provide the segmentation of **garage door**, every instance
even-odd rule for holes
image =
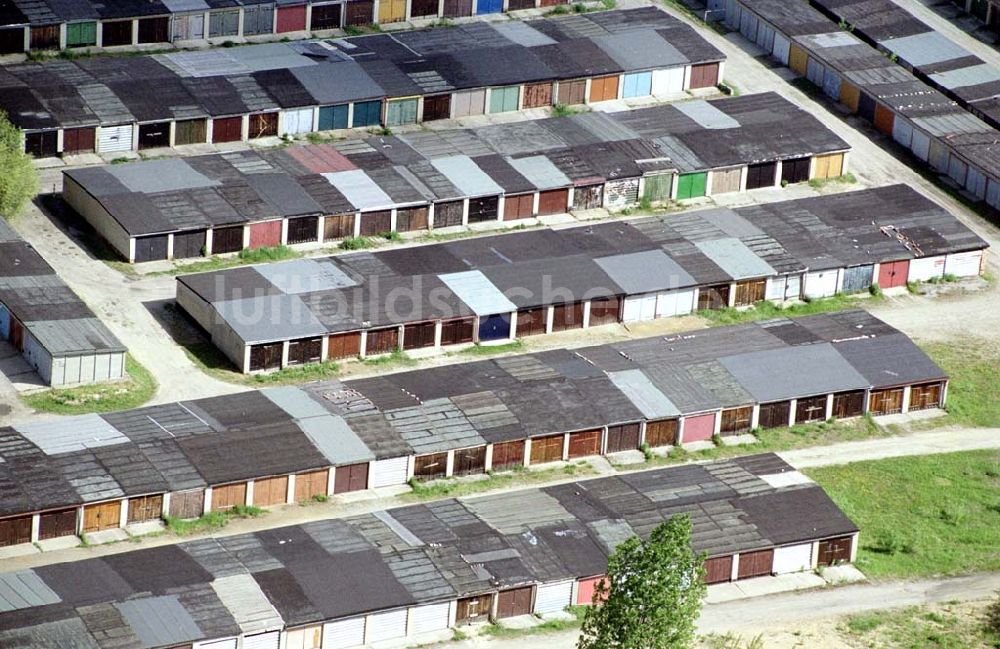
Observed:
[[[732,556],[708,559],[704,562],[705,574],[705,582],[709,584],[727,582],[731,580],[732,570]]]
[[[844,271],[842,291],[847,293],[854,292],[859,292],[868,290],[873,281],[873,277],[874,265],[866,265],[847,268]]]
[[[369,463],[358,463],[360,464],[347,465],[336,467],[335,472],[335,480],[334,493],[338,494],[347,492],[363,490],[368,488]]]
[[[280,633],[276,631],[244,636],[242,644],[242,649],[278,649]]]
[[[686,443],[711,439],[715,431],[715,422],[716,416],[714,412],[708,414],[686,417],[683,422],[682,442]]]
[[[168,240],[168,234],[154,236],[135,238],[135,262],[143,262],[148,261],[163,260],[167,258]]]
[[[656,317],[669,317],[687,314],[691,313],[694,308],[694,290],[689,291],[676,291],[661,293],[656,296]]]
[[[680,200],[704,196],[706,192],[707,180],[707,172],[697,173],[682,174],[677,177],[677,193],[676,198]]]
[[[279,7],[277,10],[277,17],[276,28],[277,33],[283,33],[297,31],[302,31],[306,29],[306,7],[304,4],[299,6],[285,7]]]
[[[313,109],[301,109],[299,110],[292,110],[283,112],[282,117],[282,133],[293,135],[307,133],[313,130]]]
[[[434,604],[414,607],[409,610],[411,633],[415,635],[447,629],[449,622],[449,603]]]
[[[499,592],[497,598],[497,618],[507,618],[530,614],[532,601],[533,587],[529,586],[523,588],[511,589]]]
[[[251,249],[264,247],[272,247],[280,245],[281,239],[282,222],[279,220],[260,223],[255,223],[250,225],[250,239],[249,246]]]
[[[636,423],[634,424],[626,424],[614,426],[609,426],[607,432],[607,444],[606,452],[609,453],[638,449],[640,440],[640,425]]]
[[[656,317],[657,303],[657,294],[650,294],[631,298],[626,298],[623,313],[623,322],[634,322],[654,319]]]
[[[169,502],[169,513],[171,517],[182,519],[190,519],[200,517],[204,512],[204,491],[200,489],[172,493]]]
[[[910,123],[904,119],[897,117],[893,124],[892,137],[897,143],[908,149],[911,147],[913,129]]]
[[[407,609],[376,614],[368,616],[367,625],[366,644],[370,645],[382,641],[405,637],[407,624]]]
[[[236,506],[241,506],[246,504],[247,483],[236,483],[212,488],[212,496],[211,507],[212,511],[224,511]]]
[[[133,149],[133,129],[131,125],[101,127],[99,130],[98,143],[98,153],[129,151]]]
[[[571,604],[572,584],[572,580],[554,584],[545,584],[537,586],[534,609],[534,613],[538,614],[557,613],[562,611]]]
[[[837,272],[834,268],[829,270],[806,273],[804,295],[809,298],[817,298],[833,296],[837,291]]]
[[[597,430],[593,431],[582,431],[569,434],[568,458],[571,459],[596,455],[600,454],[602,431]]]
[[[371,463],[370,472],[370,487],[373,488],[405,484],[407,481],[408,457],[400,457],[390,459],[378,460]]]
[[[773,550],[769,549],[753,552],[739,554],[739,562],[737,570],[739,579],[742,579],[770,575],[773,563]]]
[[[982,251],[975,251],[947,255],[945,263],[945,273],[958,277],[975,276],[979,274],[982,258]]]
[[[531,464],[536,464],[561,460],[563,456],[564,440],[564,436],[560,434],[548,436],[531,438],[530,458]]]
[[[197,232],[175,233],[173,239],[173,258],[178,259],[190,258],[202,256],[206,242],[206,235],[205,231],[195,231]]]
[[[484,114],[485,110],[485,90],[474,90],[474,91],[454,93],[452,99],[452,114],[455,118]]]
[[[359,617],[345,620],[340,620],[324,624],[323,633],[323,649],[346,649],[364,645],[365,618]]]
[[[713,171],[711,177],[711,192],[713,195],[717,194],[737,192],[740,190],[742,171],[741,167],[733,169]]]
[[[779,33],[775,33],[772,51],[773,57],[785,65],[788,65],[790,42],[786,37]]]
[[[879,287],[883,289],[905,286],[909,272],[909,260],[901,260],[892,262],[885,262],[880,265],[878,280]]]
[[[510,334],[510,314],[498,314],[481,318],[478,333],[478,340],[485,341],[496,340],[509,338]]]
[[[652,72],[652,94],[655,96],[660,96],[683,93],[684,72],[684,68],[659,69]]]
[[[907,281],[926,281],[933,278],[941,277],[944,273],[946,259],[945,255],[910,260]]]
[[[40,515],[39,526],[39,540],[76,535],[77,509],[69,509],[61,511],[44,513]],[[29,532],[30,530],[30,518],[29,520]],[[0,544],[4,544],[1,539]]]
[[[797,545],[781,547],[774,550],[772,572],[777,575],[811,570],[812,544]]]
[[[260,479],[254,481],[253,495],[253,504],[262,507],[284,504],[287,500],[288,482],[288,476],[278,476],[270,478]]]
[[[557,190],[543,191],[539,193],[539,202],[538,215],[544,215],[559,214],[567,212],[569,193],[569,189],[561,189]]]
[[[236,649],[237,645],[237,638],[229,638],[231,639],[214,640],[198,643],[194,643],[193,649]]]
[[[918,130],[913,130],[911,142],[911,150],[916,157],[925,162],[928,160],[930,144],[930,139],[928,135]]]
[[[603,576],[599,576],[586,579],[580,579],[578,582],[577,595],[575,605],[589,605],[593,603],[594,597],[598,584],[606,578]]]
[[[0,547],[29,543],[31,540],[32,516],[24,516],[20,517],[0,520]]]

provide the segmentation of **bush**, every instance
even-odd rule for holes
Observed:
[[[1000,635],[1000,594],[986,607],[985,618],[985,625],[988,631],[994,634]]]
[[[872,284],[869,288],[869,292],[872,297],[880,298],[883,297],[883,293],[878,283],[877,282]]]
[[[0,171],[0,217],[9,219],[19,212],[25,204],[36,195],[38,188],[38,179],[30,158],[23,150],[21,130],[13,125],[7,118],[5,113],[0,110]]]

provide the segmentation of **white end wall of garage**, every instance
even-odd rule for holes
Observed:
[[[374,488],[399,485],[407,483],[408,463],[408,457],[395,458],[373,461],[370,466],[369,488]]]
[[[365,617],[358,617],[349,619],[340,620],[324,624],[323,633],[323,649],[349,649],[363,645],[365,641]]]
[[[776,548],[774,552],[772,572],[775,574],[784,574],[811,570],[812,566],[812,543],[807,544],[795,545]]]
[[[538,614],[557,613],[562,611],[572,603],[572,591],[573,581],[567,581],[550,584],[542,584],[537,587],[534,609],[534,613]]]

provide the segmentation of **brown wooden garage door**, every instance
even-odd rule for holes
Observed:
[[[612,453],[630,450],[634,450],[639,447],[640,435],[640,424],[635,423],[633,424],[626,424],[608,427],[607,440],[607,453]]]
[[[600,454],[602,431],[598,430],[571,433],[569,436],[568,459],[573,459],[591,456]],[[534,451],[534,440],[533,442],[533,453]]]
[[[286,503],[287,499],[288,485],[288,476],[275,476],[275,477],[260,479],[254,481],[253,490],[253,505],[264,507],[282,504]]]
[[[604,77],[596,77],[591,80],[590,102],[595,102],[618,99],[619,78],[618,74]]]
[[[678,424],[678,420],[674,419],[665,419],[667,420],[650,421],[646,423],[645,444],[651,447],[655,447],[673,445],[677,443]]]
[[[721,414],[720,435],[731,435],[749,431],[751,426],[751,420],[753,409],[752,405],[743,407],[733,408],[723,410]]]
[[[367,488],[369,467],[368,463],[359,463],[359,464],[340,466],[335,469],[335,484],[334,491],[336,494],[363,490]]]
[[[329,215],[324,218],[324,240],[331,240],[352,237],[354,234],[354,228],[355,214],[346,214],[344,215]]]
[[[552,83],[540,83],[536,84],[529,84],[525,85],[524,90],[523,106],[525,109],[530,108],[547,107],[552,105]]]
[[[788,426],[790,411],[790,402],[787,401],[769,403],[760,405],[758,424],[758,428],[771,428],[784,427]]]
[[[497,596],[497,613],[496,617],[499,619],[507,618],[530,614],[532,611],[533,587],[527,587],[507,590],[499,592]]]
[[[493,446],[492,464],[491,465],[493,470],[501,470],[523,465],[525,450],[525,440],[518,440],[509,442],[497,443]]]
[[[212,494],[211,511],[224,511],[236,506],[243,506],[246,502],[246,495],[247,487],[246,483],[237,483],[233,484],[219,486],[212,489]]]
[[[734,306],[750,306],[765,299],[767,279],[755,279],[743,281],[737,283],[734,301]]]
[[[491,615],[493,595],[488,594],[460,599],[457,602],[456,624],[460,624],[486,620]]]
[[[940,406],[942,387],[942,383],[932,383],[911,386],[911,391],[908,409],[910,411],[936,408]]]
[[[447,94],[424,98],[423,113],[423,121],[425,122],[449,118],[451,109],[451,95]]]
[[[91,152],[95,151],[96,132],[96,128],[80,128],[76,129],[65,129],[63,132],[63,153],[70,154],[74,153]]]
[[[250,370],[254,371],[274,369],[280,368],[283,352],[283,343],[275,343],[255,345],[251,346],[250,361]]]
[[[468,475],[485,473],[486,445],[476,447],[456,450],[454,453],[454,458],[453,475]]]
[[[253,114],[249,116],[249,120],[248,139],[277,136],[278,130],[279,114],[276,112],[263,113]]]
[[[834,394],[833,413],[833,417],[838,418],[845,418],[863,415],[864,410],[865,394],[863,390]]]
[[[539,192],[539,202],[538,215],[544,215],[559,214],[567,212],[568,207],[569,189],[558,189]]]
[[[423,323],[409,324],[404,326],[403,346],[405,350],[409,350],[421,348],[431,347],[435,346],[436,326],[435,322],[425,322]]]
[[[396,230],[400,232],[409,232],[414,231],[427,230],[429,225],[427,207],[412,207],[410,208],[401,208],[397,210],[397,217]]]
[[[721,284],[703,288],[699,291],[698,302],[698,310],[713,309],[721,309],[727,307],[728,303],[730,288],[730,284]]]
[[[179,120],[175,122],[174,131],[174,142],[175,146],[190,144],[202,144],[206,142],[207,136],[207,121],[204,119],[194,119],[190,120]]]
[[[361,221],[360,232],[361,236],[374,236],[382,233],[391,231],[391,211],[376,211],[361,214]]]
[[[317,496],[323,496],[327,494],[329,471],[324,469],[324,470],[315,471],[297,474],[295,478],[295,489],[294,498],[296,502],[301,502],[310,500]]]
[[[739,561],[737,571],[739,579],[770,575],[772,571],[773,561],[773,550],[769,549],[755,552],[741,553],[739,556]]]
[[[585,102],[586,81],[581,79],[572,81],[562,81],[558,82],[557,100],[558,104],[568,105],[581,104]]]
[[[705,573],[705,583],[710,584],[727,582],[731,580],[732,572],[732,556],[707,559],[704,563]]]
[[[361,332],[349,332],[349,333],[329,335],[328,340],[328,359],[339,359],[356,357],[360,354]]]
[[[163,506],[163,496],[159,494],[132,498],[128,500],[127,520],[129,524],[159,520],[162,516]]]
[[[290,341],[288,355],[288,365],[298,365],[320,361],[322,357],[322,338],[310,338]]]
[[[592,300],[590,310],[589,326],[591,327],[619,322],[620,300],[618,297],[611,297]]]
[[[398,349],[399,343],[399,331],[397,327],[392,327],[383,329],[371,330],[367,332],[365,348],[366,355],[372,355],[392,352]]]
[[[374,10],[374,4],[373,0],[350,0],[346,3],[345,24],[351,26],[359,26],[371,24],[373,22]]]
[[[66,510],[45,513],[40,515],[39,534],[39,539],[42,540],[76,535],[77,509],[68,509]]]
[[[851,553],[852,537],[848,536],[819,542],[818,557],[818,565],[824,566],[831,565],[838,563],[845,563],[850,561]]]
[[[112,501],[110,502],[89,505],[84,508],[83,532],[96,532],[109,529],[114,529],[120,527],[121,501]]]
[[[217,118],[212,121],[212,143],[236,142],[242,140],[242,117],[231,117],[227,118]]]
[[[441,452],[416,456],[414,462],[414,477],[420,479],[431,479],[445,477],[447,466],[447,452]]]
[[[14,518],[0,519],[0,547],[28,543],[31,541],[32,516],[23,516]]]
[[[287,236],[286,240],[288,244],[294,244],[318,241],[318,216],[306,216],[288,219],[287,232]]]
[[[441,345],[447,345],[469,343],[474,340],[474,335],[475,325],[474,318],[461,318],[442,322],[441,333]]]
[[[178,492],[171,493],[169,509],[169,516],[180,519],[190,519],[197,518],[203,515],[204,511],[204,490],[197,489],[188,491]]]
[[[797,400],[796,406],[795,423],[803,423],[821,421],[826,420],[826,415],[827,397],[824,395],[806,398],[801,398]]]
[[[709,63],[711,64],[693,65],[691,69],[690,89],[711,87],[718,85],[719,63]]]
[[[517,315],[516,336],[521,337],[543,334],[546,333],[548,307],[536,307],[536,308],[524,309],[518,311]]]
[[[534,193],[530,194],[510,195],[505,197],[505,202],[503,216],[503,221],[508,221],[533,217]]]
[[[243,249],[243,234],[244,230],[243,226],[234,226],[236,227],[217,228],[213,229],[212,236],[212,253],[217,254],[237,252]]]
[[[543,437],[532,438],[530,455],[532,464],[558,461],[562,459],[563,443],[564,436],[560,434]]]
[[[452,201],[448,202],[436,203],[434,209],[434,228],[457,226],[461,226],[463,222],[463,201]]]
[[[582,302],[577,303],[556,305],[553,309],[553,331],[561,331],[579,328],[583,328],[583,322],[584,306]]]

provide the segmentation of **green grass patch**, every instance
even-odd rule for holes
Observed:
[[[456,498],[502,488],[521,487],[547,483],[570,476],[589,476],[596,475],[596,470],[587,462],[577,462],[558,467],[536,470],[529,470],[521,466],[507,471],[489,474],[481,479],[453,478],[441,479],[426,483],[411,479],[410,484],[412,491],[401,496],[404,500],[417,501],[435,500],[446,498]]]
[[[182,347],[186,355],[202,372],[219,380],[235,384],[252,386],[297,384],[312,381],[334,378],[342,371],[340,365],[333,361],[313,363],[290,367],[264,374],[241,374],[225,355],[211,342],[187,343]]]
[[[284,245],[279,246],[245,249],[233,256],[225,257],[214,255],[199,261],[184,263],[178,263],[168,270],[148,273],[149,276],[186,274],[215,271],[248,264],[265,263],[287,260],[301,257],[301,253]]]
[[[524,346],[522,340],[515,340],[505,344],[491,345],[484,345],[477,343],[466,348],[454,353],[458,355],[479,356],[490,356],[510,352],[521,351]]]
[[[126,380],[70,388],[56,389],[25,395],[21,398],[26,405],[40,412],[67,415],[123,410],[137,407],[148,401],[156,392],[158,384],[150,372],[129,355],[126,355],[126,369],[128,376]]]
[[[248,383],[267,385],[273,385],[296,384],[332,378],[336,377],[340,370],[339,364],[332,361],[311,363],[298,366],[288,367],[283,369],[263,374],[255,374],[247,376]]]
[[[367,366],[386,367],[407,367],[417,365],[418,361],[399,349],[396,349],[388,354],[384,354],[363,359],[362,363]]]
[[[572,619],[556,619],[548,620],[529,628],[513,628],[505,626],[500,622],[495,622],[487,626],[481,631],[482,635],[498,638],[514,638],[573,630],[580,628],[587,606],[570,606],[565,610],[572,615]]]
[[[341,249],[350,251],[374,248],[379,246],[379,241],[366,237],[347,237],[340,241],[338,247]]]
[[[778,306],[769,301],[763,301],[745,309],[727,308],[709,310],[701,310],[696,313],[715,325],[736,325],[759,320],[783,317],[795,317],[858,308],[858,298],[847,294],[839,293],[831,297],[815,299],[805,302],[795,303],[784,307]],[[868,300],[879,299],[877,295],[869,294]]]
[[[987,450],[861,462],[838,466],[810,469],[805,472],[820,484],[838,505],[862,530],[857,566],[869,576],[877,578],[900,578],[1000,570],[1000,539],[996,532],[1000,527],[1000,452]]]
[[[822,179],[816,178],[809,180],[808,183],[812,188],[819,188],[831,184],[853,184],[857,182],[857,178],[852,173],[849,172],[840,176]]]
[[[966,649],[1000,647],[1000,635],[983,623],[983,604],[974,602],[962,604],[950,603],[931,607],[925,606],[880,611],[850,616],[840,627],[841,632],[852,641],[850,645],[891,649]]]
[[[1000,425],[1000,401],[997,397],[997,369],[1000,365],[1000,355],[994,343],[968,338],[959,338],[953,342],[923,344],[922,348],[949,376],[946,406],[948,416],[934,422],[940,424],[944,423],[978,427],[994,427]]]
[[[266,514],[266,510],[253,506],[236,506],[229,510],[223,511],[210,512],[196,519],[187,520],[179,519],[169,516],[163,517],[168,531],[177,535],[182,536],[218,530],[226,526],[230,520],[237,519],[256,518]]]

